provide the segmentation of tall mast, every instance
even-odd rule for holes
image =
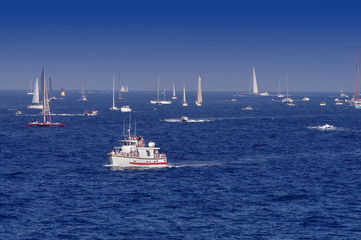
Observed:
[[[129,135],[129,139],[130,141],[131,132],[130,134],[131,124],[131,114],[130,112],[129,119],[129,130],[128,128]]]
[[[159,78],[158,76],[158,80],[157,93],[157,100],[159,100]]]
[[[358,101],[358,70],[357,55],[357,47],[356,49],[356,83],[355,96],[355,100]]]
[[[119,101],[121,98],[121,82],[120,71],[119,74]]]
[[[114,90],[115,84],[115,74],[113,74],[113,110],[115,106],[114,98],[115,98],[114,94],[115,94]]]
[[[183,85],[183,103],[187,102],[186,101],[185,89],[185,85]]]
[[[45,90],[46,88],[45,83],[46,85],[45,81],[45,77],[44,66],[43,69],[41,78],[43,79],[41,79],[43,86],[43,123],[47,122],[46,121],[46,101]]]
[[[134,136],[136,136],[136,120],[135,118],[135,123]]]
[[[164,100],[165,102],[165,97],[166,87],[164,87]]]
[[[288,74],[286,78],[287,80],[287,97],[286,97],[288,100]]]

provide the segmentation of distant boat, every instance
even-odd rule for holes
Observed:
[[[305,97],[301,100],[304,101],[310,101],[310,98],[306,97]]]
[[[98,111],[90,110],[85,110],[84,115],[87,116],[94,116],[98,115]]]
[[[27,95],[33,95],[34,93],[32,89],[32,82],[30,79],[30,85],[29,89],[27,93]]]
[[[237,100],[233,98],[234,99],[232,99],[229,101],[235,102]]]
[[[339,101],[338,101],[334,104],[337,105],[343,105],[343,102]]]
[[[48,98],[48,91],[46,87],[45,74],[44,68],[43,67],[41,78],[41,80],[43,88],[43,122],[38,122],[38,121],[30,123],[29,122],[26,126],[30,127],[34,126],[43,127],[50,127],[52,126],[65,127],[65,125],[61,123],[52,123],[51,121],[51,117],[50,106]]]
[[[43,109],[43,104],[40,104],[40,99],[39,94],[40,96],[39,89],[39,80],[40,79],[36,78],[34,89],[33,97],[32,101],[33,105],[29,105],[28,108],[29,109]]]
[[[247,107],[242,108],[242,110],[252,110],[254,109],[250,106],[245,106]]]
[[[52,80],[49,76],[49,100],[55,100],[56,98],[57,97],[53,96],[52,84]]]
[[[175,92],[175,86],[173,81],[173,94],[172,99],[177,99]]]
[[[358,92],[358,82],[359,72],[357,58],[357,51],[356,53],[356,71],[355,69],[356,74],[355,89],[355,95],[351,100],[349,103],[351,107],[357,108],[361,108],[361,100],[359,99]]]
[[[61,96],[64,97],[65,95],[65,91],[63,87],[61,90]]]
[[[278,96],[277,94],[278,98],[283,98],[284,96],[285,95],[281,94],[280,86],[280,82],[279,80],[278,92]]]
[[[287,105],[290,106],[296,106],[296,104],[292,102],[288,102]]]
[[[188,106],[188,103],[186,101],[185,85],[183,85],[183,104],[181,105],[186,106]]]
[[[130,112],[133,110],[127,105],[124,106],[120,108],[121,112]]]
[[[182,116],[180,119],[181,122],[186,122],[190,119],[186,116]]]
[[[113,98],[112,96],[113,103],[112,108],[111,106],[110,110],[118,110],[120,109],[116,107],[115,104],[115,88],[114,90],[115,86],[115,76],[113,73]]]
[[[282,102],[286,102],[291,103],[293,102],[293,99],[291,98],[289,98],[288,93],[288,74],[287,76],[287,80],[286,78],[287,84],[286,98],[282,99]]]
[[[195,104],[198,106],[202,106],[202,101],[203,103],[202,97],[201,82],[201,78],[199,75],[198,82],[197,97]]]
[[[121,83],[120,72],[119,75],[119,92],[117,101],[119,102],[124,100],[123,99],[121,96],[121,91],[122,93],[121,88]]]
[[[259,93],[258,89],[258,85],[257,83],[255,69],[253,65],[253,70],[252,79],[250,85],[249,94],[263,96],[269,96],[268,92],[267,91],[262,93]],[[251,90],[251,85],[252,87],[252,93]]]
[[[166,90],[164,87],[164,99],[163,101],[159,99],[159,83],[160,85],[159,76],[158,78],[157,93],[157,99],[155,100],[150,100],[151,105],[152,104],[156,104],[160,105],[165,104],[170,104],[173,102],[166,100],[165,99],[165,94]]]
[[[321,106],[326,106],[326,103],[325,102],[321,102],[320,105]]]
[[[169,100],[165,100],[166,96],[166,87],[164,87],[164,100],[160,101],[160,104],[167,104],[165,105],[170,104],[173,102]]]
[[[84,83],[84,74],[82,74],[82,95],[80,101],[87,101],[87,98],[85,94]]]

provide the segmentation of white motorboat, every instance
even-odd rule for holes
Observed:
[[[250,106],[245,106],[247,107],[242,108],[242,110],[252,110],[254,109]]]
[[[127,105],[124,106],[120,108],[121,112],[130,112],[133,110]]]
[[[186,116],[183,116],[180,118],[181,122],[186,122],[190,119]]]
[[[296,106],[296,104],[292,102],[288,102],[287,105],[290,106]]]
[[[85,110],[84,115],[87,116],[94,116],[98,115],[98,111],[90,110]]]
[[[310,101],[310,98],[306,97],[305,97],[301,100],[304,101]]]
[[[339,101],[338,101],[334,104],[337,105],[343,105],[343,102]]]
[[[122,167],[128,168],[129,167],[141,167],[145,168],[160,167],[167,167],[167,158],[165,153],[159,153],[160,148],[156,147],[154,142],[150,141],[147,147],[142,136],[130,136],[130,119],[129,121],[129,130],[128,128],[129,135],[123,140],[119,140],[121,146],[115,147],[108,155],[110,162],[111,166]]]
[[[320,105],[321,106],[326,106],[326,103],[325,102],[321,102]]]

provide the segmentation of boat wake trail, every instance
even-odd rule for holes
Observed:
[[[167,166],[157,167],[122,167],[109,164],[104,165],[104,167],[108,167],[112,170],[152,170],[170,168],[176,168],[191,167],[195,168],[204,167],[209,167],[222,165],[222,163],[200,163],[198,164],[167,164]]]
[[[213,119],[209,119],[209,118],[207,119],[188,119],[187,121],[183,121],[180,119],[164,119],[161,121],[170,122],[188,122],[186,123],[190,122],[192,123],[199,122],[210,122],[215,120]]]
[[[345,129],[341,128],[338,128],[332,125],[326,124],[325,125],[319,126],[310,126],[306,128],[310,129],[314,129],[322,131],[341,131]]]

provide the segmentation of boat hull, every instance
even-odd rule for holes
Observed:
[[[156,168],[162,167],[166,167],[167,165],[167,159],[165,158],[146,158],[148,159],[142,158],[137,158],[131,157],[121,156],[110,154],[109,153],[109,158],[111,166],[124,167],[136,167],[149,168],[158,167]]]
[[[64,127],[65,127],[65,124],[59,123],[47,123],[35,122],[31,122],[33,123],[29,123],[25,126],[30,127],[47,127],[49,128],[53,126]]]

